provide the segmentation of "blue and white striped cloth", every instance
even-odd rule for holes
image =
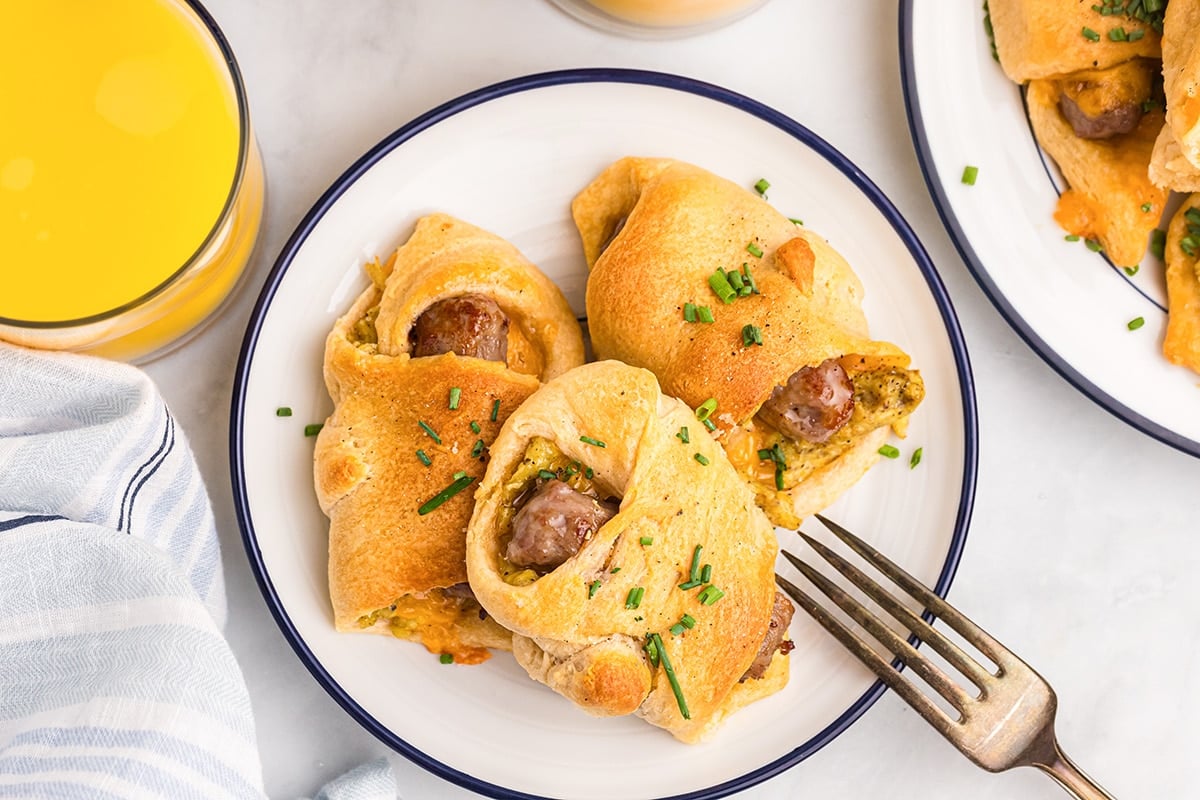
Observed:
[[[88,357],[41,353],[0,344],[0,798],[265,798],[251,707],[242,675],[222,632],[227,613],[218,542],[208,496],[184,436],[148,377],[135,368]],[[317,797],[333,800],[395,800],[396,786],[386,759],[363,766],[325,787]]]

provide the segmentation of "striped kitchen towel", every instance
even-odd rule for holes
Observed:
[[[132,367],[83,356],[37,352],[0,344],[0,798],[264,798],[251,706],[242,674],[222,633],[226,612],[218,541],[207,494],[184,435],[146,374]],[[333,782],[318,797],[390,799],[397,795],[387,760],[379,760]]]

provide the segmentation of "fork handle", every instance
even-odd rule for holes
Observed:
[[[1038,763],[1034,765],[1045,772],[1065,789],[1079,800],[1115,800],[1115,798],[1077,767],[1062,751],[1056,741],[1053,750],[1053,757],[1048,764]]]

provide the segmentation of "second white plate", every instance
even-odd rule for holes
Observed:
[[[1040,150],[1030,128],[1018,86],[1008,80],[991,54],[980,3],[921,3],[903,0],[900,9],[901,66],[910,124],[927,184],[949,233],[980,285],[1012,327],[1047,363],[1084,394],[1130,425],[1184,452],[1200,456],[1200,376],[1167,362],[1160,351],[1166,322],[1166,297],[1162,263],[1149,255],[1133,277],[1078,242],[1067,242],[1053,215],[1060,189],[1056,169]],[[969,165],[979,168],[975,186],[962,183],[963,169]],[[1127,323],[1141,316],[1145,326],[1131,332]]]

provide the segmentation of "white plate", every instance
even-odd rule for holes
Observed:
[[[633,718],[593,719],[525,675],[506,653],[478,667],[445,666],[418,645],[377,636],[334,633],[326,584],[326,523],[313,496],[310,439],[302,434],[304,424],[323,420],[331,409],[321,377],[323,339],[335,320],[366,285],[362,263],[403,243],[419,215],[443,210],[507,237],[556,281],[581,314],[586,271],[568,203],[605,165],[625,154],[668,156],[691,161],[748,186],[767,176],[773,204],[828,237],[856,268],[867,288],[867,310],[876,335],[902,343],[924,375],[929,392],[901,446],[905,459],[883,462],[830,511],[836,519],[869,538],[922,579],[946,591],[963,545],[975,479],[975,407],[965,350],[949,301],[919,242],[886,198],[850,162],[801,126],[766,107],[719,88],[667,75],[614,70],[587,70],[532,76],[481,90],[430,112],[387,138],[347,171],[314,207],[283,250],[251,318],[238,370],[231,424],[235,494],[248,554],[269,605],[285,634],[317,680],[368,730],[421,765],[475,791],[497,797],[719,797],[761,781],[816,751],[858,717],[882,691],[872,678],[806,617],[795,622],[789,688],[735,715],[710,744],[688,746]],[[918,445],[925,449],[920,467],[909,469],[907,455]],[[289,419],[274,415],[285,404],[295,411]]]
[[[923,3],[903,0],[900,11],[901,66],[909,119],[927,184],[950,235],[983,289],[1017,333],[1053,368],[1088,397],[1134,427],[1182,451],[1200,456],[1200,420],[1196,373],[1168,363],[1160,352],[1166,321],[1166,295],[1161,262],[1149,255],[1132,278],[1080,242],[1068,242],[1052,216],[1063,182],[1052,162],[1040,151],[1029,125],[1019,87],[1010,81],[992,57],[979,2]],[[961,183],[966,165],[979,167],[975,186]],[[1145,327],[1130,332],[1128,323],[1141,316]]]

